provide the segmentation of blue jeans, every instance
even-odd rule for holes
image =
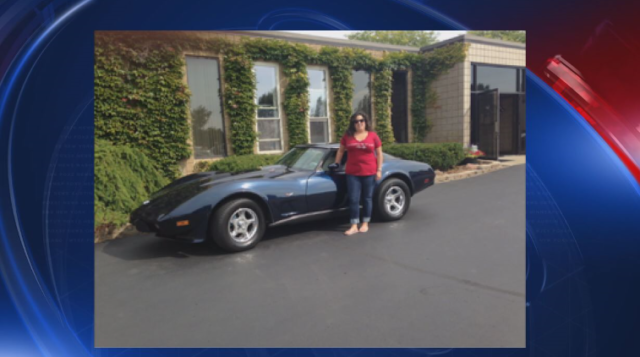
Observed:
[[[367,176],[356,176],[347,174],[347,184],[349,200],[351,224],[358,224],[360,215],[359,209],[361,192],[363,196],[363,207],[364,211],[363,216],[363,222],[370,222],[372,211],[372,196],[375,184],[375,175]]]

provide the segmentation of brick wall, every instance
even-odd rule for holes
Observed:
[[[465,95],[463,88],[466,62],[456,64],[449,72],[440,76],[432,85],[438,96],[437,105],[433,108],[427,108],[427,119],[433,127],[426,137],[426,142],[463,142],[464,110],[466,102],[464,101]]]
[[[459,63],[447,74],[440,76],[431,87],[437,91],[439,99],[436,108],[427,108],[427,118],[433,125],[431,132],[426,137],[426,142],[459,142],[469,146],[471,131],[470,125],[471,117],[470,109],[471,103],[471,63],[479,63],[519,67],[526,67],[526,50],[486,44],[470,43],[469,52],[463,63]]]

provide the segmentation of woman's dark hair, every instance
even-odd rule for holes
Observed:
[[[365,121],[365,130],[370,131],[372,131],[371,127],[371,123],[367,114],[361,111],[358,111],[353,114],[350,118],[350,120],[348,128],[345,134],[349,136],[354,136],[355,132],[356,132],[355,125],[355,121],[358,116],[361,116]]]

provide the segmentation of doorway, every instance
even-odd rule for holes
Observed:
[[[526,101],[525,94],[526,90],[525,69],[516,67],[471,63],[471,127],[470,144],[477,145],[480,150],[487,154],[487,158],[497,158],[501,155],[524,155],[526,150]]]
[[[526,148],[526,102],[524,94],[501,94],[500,97],[500,155],[521,155],[525,154]]]
[[[526,100],[524,94],[506,93],[501,93],[496,89],[471,94],[471,144],[478,144],[478,149],[484,152],[487,158],[496,158],[500,155],[524,155],[526,151]]]
[[[517,104],[518,94],[501,94],[500,97],[500,142],[499,146],[501,155],[517,154],[517,147],[518,143],[517,134]]]
[[[407,71],[394,71],[393,76],[392,90],[391,103],[392,101],[391,118],[395,141],[399,143],[408,143],[408,81],[407,79],[408,75]]]
[[[501,96],[498,89],[492,89],[480,93],[474,94],[475,98],[475,110],[472,114],[472,121],[476,130],[475,137],[475,142],[478,146],[478,149],[484,152],[486,158],[494,159],[498,159],[500,148],[500,102]]]

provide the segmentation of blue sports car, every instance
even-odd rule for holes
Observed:
[[[261,239],[267,227],[348,213],[346,177],[344,171],[347,153],[345,153],[341,166],[333,165],[339,144],[311,144],[296,146],[284,155],[276,164],[253,171],[233,174],[212,172],[197,173],[178,179],[154,194],[130,215],[130,221],[140,232],[155,232],[158,236],[193,242],[208,241],[227,251],[236,252],[253,248]],[[434,184],[435,171],[426,163],[398,159],[385,153],[382,179],[376,183],[373,199],[374,217],[385,222],[402,218],[409,208],[412,196]]]

